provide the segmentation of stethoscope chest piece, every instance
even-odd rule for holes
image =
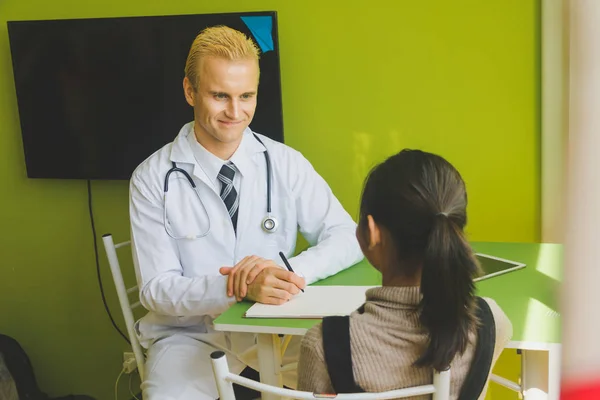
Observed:
[[[279,224],[278,223],[277,219],[269,215],[262,220],[261,226],[263,230],[267,233],[272,233],[276,232]]]

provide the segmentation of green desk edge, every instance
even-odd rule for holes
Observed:
[[[513,342],[532,342],[549,344],[560,343],[560,315],[558,311],[558,292],[562,274],[563,252],[562,246],[557,244],[476,242],[471,244],[476,252],[525,263],[525,268],[478,282],[477,287],[478,295],[494,299],[513,323]],[[279,319],[245,318],[244,314],[253,303],[244,301],[235,304],[215,320],[214,324],[295,328],[308,329],[321,321],[318,319]],[[335,275],[315,283],[312,285],[381,285],[381,275],[364,259],[359,263]]]

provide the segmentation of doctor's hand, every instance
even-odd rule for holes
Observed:
[[[305,279],[292,272],[283,269],[278,266],[276,267],[267,267],[261,271],[251,284],[248,285],[248,292],[246,298],[250,300],[265,304],[273,304],[278,305],[283,304],[290,300],[293,295],[297,294],[306,286]]]
[[[255,256],[248,256],[239,261],[234,267],[224,267],[220,268],[220,273],[223,275],[228,275],[227,290],[227,295],[231,296],[235,295],[237,301],[240,301],[245,298],[248,292],[248,287],[263,270],[270,267],[276,268],[280,268],[274,261]]]

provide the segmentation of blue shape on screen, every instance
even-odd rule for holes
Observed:
[[[265,53],[274,49],[272,34],[272,17],[268,16],[246,16],[241,18],[253,35],[262,52]]]

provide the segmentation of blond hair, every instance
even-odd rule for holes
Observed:
[[[204,57],[212,56],[224,58],[228,60],[240,60],[249,59],[258,61],[259,57],[259,50],[255,43],[243,33],[234,29],[224,26],[215,26],[204,29],[195,39],[192,44],[186,61],[185,70],[185,75],[190,81],[195,90],[198,86],[198,65],[200,60]]]

